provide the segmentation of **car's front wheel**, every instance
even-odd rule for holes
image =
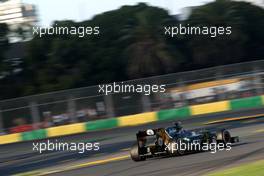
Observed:
[[[216,135],[216,136],[218,143],[222,143],[226,145],[226,144],[231,142],[231,136],[230,132],[224,129],[222,130],[217,132]]]

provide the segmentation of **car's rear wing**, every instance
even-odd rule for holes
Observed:
[[[137,135],[136,133],[137,139],[138,150],[139,154],[145,154],[152,151],[153,152],[163,151],[164,144],[167,140],[166,141],[167,136],[164,128],[159,128],[155,129],[150,129],[142,131],[138,131]]]

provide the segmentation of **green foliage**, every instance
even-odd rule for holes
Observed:
[[[47,35],[40,38],[37,36],[30,42],[29,46],[28,55],[26,59],[27,66],[25,71],[32,76],[27,82],[33,84],[35,88],[34,93],[50,91],[109,82],[118,81],[145,76],[167,73],[173,70],[177,65],[177,58],[174,58],[170,48],[166,43],[164,36],[162,34],[162,28],[166,21],[173,19],[164,9],[148,6],[142,3],[135,6],[125,6],[119,9],[95,16],[92,20],[77,23],[70,21],[66,21],[54,22],[54,26],[58,27],[61,26],[100,26],[100,36],[87,36],[83,38],[76,36],[53,36]]]
[[[4,62],[5,58],[4,53],[5,55],[5,53],[8,48],[9,44],[7,36],[9,31],[8,26],[4,23],[0,23],[0,72],[1,76],[3,71],[4,72],[8,70],[8,65]]]
[[[201,36],[193,36],[188,39],[188,46],[192,55],[192,62],[193,66],[213,66],[244,61],[248,61],[254,58],[263,58],[264,45],[262,44],[264,40],[263,34],[264,20],[264,11],[261,7],[254,6],[244,2],[236,2],[225,0],[219,0],[194,9],[191,16],[186,22],[191,25],[202,26],[228,26],[232,27],[232,34],[228,36],[226,35],[219,37],[213,38]]]
[[[100,26],[100,34],[93,36],[87,36],[80,38],[76,35],[45,35],[41,37],[36,36],[28,43],[27,50],[27,55],[24,59],[23,72],[19,75],[11,77],[0,82],[10,88],[5,91],[10,93],[1,93],[1,98],[8,98],[14,96],[19,96],[51,91],[125,80],[182,71],[237,62],[247,61],[253,58],[263,59],[264,54],[264,33],[262,32],[264,28],[264,10],[260,8],[244,2],[236,2],[225,0],[217,0],[217,1],[201,6],[194,8],[190,17],[181,23],[197,26],[232,26],[232,34],[229,36],[224,36],[213,38],[206,36],[188,36],[169,38],[164,35],[164,26],[172,25],[177,26],[180,22],[173,16],[168,14],[166,10],[160,8],[149,6],[143,3],[133,6],[124,6],[119,9],[96,15],[93,19],[79,23],[71,21],[55,21],[53,25],[57,27],[62,26]],[[6,49],[7,45],[6,40],[1,40],[0,55],[0,61],[3,61],[3,53]],[[0,38],[6,39],[6,28],[0,25]]]

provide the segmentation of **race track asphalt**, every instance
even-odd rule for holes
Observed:
[[[240,136],[241,142],[232,146],[231,151],[219,151],[214,154],[209,152],[205,152],[176,157],[168,157],[154,158],[141,162],[134,162],[128,157],[129,153],[129,148],[135,141],[135,134],[138,130],[143,129],[162,127],[169,126],[172,122],[158,122],[139,126],[127,127],[94,132],[90,132],[76,135],[50,139],[52,141],[56,140],[66,142],[100,142],[100,151],[89,152],[82,154],[75,152],[63,151],[45,152],[40,154],[36,151],[32,151],[33,146],[31,142],[27,142],[4,145],[0,146],[0,175],[10,175],[22,173],[26,173],[29,175],[72,175],[76,176],[80,175],[93,176],[129,176],[140,175],[147,176],[164,175],[168,176],[173,175],[202,175],[211,171],[247,162],[264,159],[264,118],[261,117],[239,121],[224,122],[218,124],[204,125],[204,123],[225,118],[229,118],[254,115],[259,114],[264,114],[264,109],[259,109],[228,112],[203,116],[199,116],[189,119],[183,120],[183,125],[188,129],[215,128],[225,128],[230,130],[232,134]]]

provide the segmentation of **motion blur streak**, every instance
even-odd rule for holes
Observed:
[[[232,152],[226,152],[220,151],[213,154],[205,152],[178,157],[160,158],[150,159],[141,163],[133,162],[128,156],[128,151],[123,151],[135,143],[135,132],[142,129],[165,127],[171,125],[171,122],[165,121],[158,121],[153,123],[136,126],[100,131],[92,132],[70,136],[61,137],[61,141],[76,142],[91,139],[101,143],[100,151],[88,153],[84,155],[68,152],[60,152],[44,153],[40,155],[28,150],[32,144],[31,142],[18,143],[0,146],[0,151],[2,154],[0,157],[0,169],[2,175],[9,175],[21,173],[26,173],[29,175],[45,174],[62,176],[73,175],[77,176],[79,175],[112,176],[127,176],[138,175],[147,176],[151,174],[155,176],[162,175],[172,176],[176,173],[181,173],[178,175],[203,175],[209,170],[214,170],[220,167],[227,166],[238,165],[242,162],[246,162],[259,159],[263,156],[264,148],[264,134],[260,132],[264,129],[264,117],[259,117],[253,120],[248,119],[226,122],[204,126],[203,124],[211,120],[214,121],[223,119],[227,117],[238,117],[259,115],[264,113],[264,108],[258,109],[230,112],[226,112],[219,114],[212,114],[184,120],[182,122],[187,129],[208,128],[225,128],[231,131],[232,134],[240,136],[242,141],[239,144],[232,146]],[[98,136],[103,136],[104,139],[98,139]],[[7,148],[10,152],[4,153]]]
[[[211,103],[207,104],[197,105],[191,106],[191,111],[193,115],[197,115],[202,114],[218,112],[230,110],[229,101],[223,101],[219,102]]]
[[[0,136],[0,144],[4,144],[17,142],[20,141],[20,134],[18,133],[14,134],[12,134]]]
[[[48,135],[49,137],[60,136],[71,134],[73,134],[85,132],[85,128],[83,124],[84,123],[77,123],[79,124],[74,124],[65,126],[61,126],[57,127],[48,128]]]
[[[148,113],[137,114],[135,115],[125,116],[118,118],[119,124],[119,126],[130,126],[134,125],[143,124],[156,121],[157,119],[156,112],[150,112]]]
[[[227,118],[219,120],[211,121],[210,121],[204,124],[206,125],[219,123],[238,120],[252,119],[250,118],[254,119],[252,118],[263,117],[264,115],[264,114],[260,114],[256,115],[248,116],[244,116],[233,118]]]

